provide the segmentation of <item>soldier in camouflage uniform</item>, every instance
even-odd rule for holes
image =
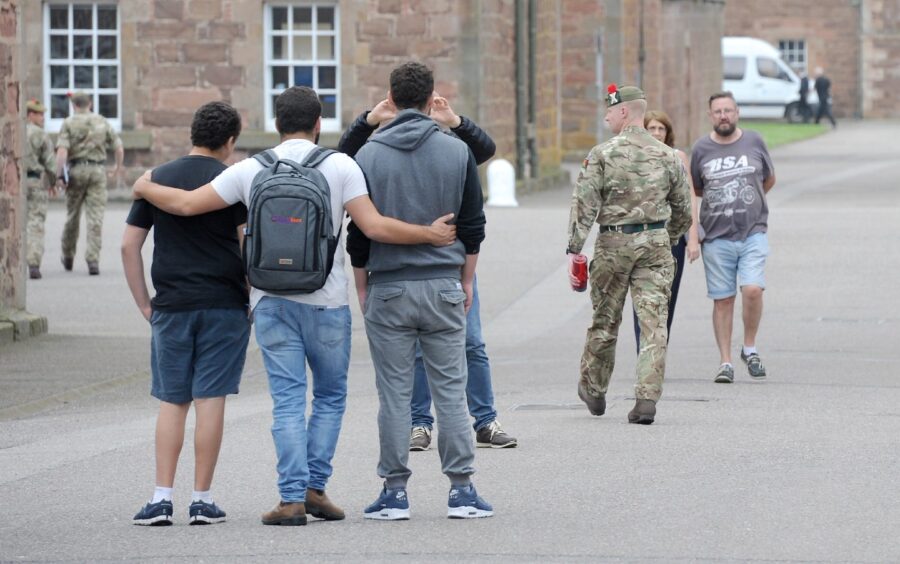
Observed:
[[[26,229],[26,240],[27,244],[26,259],[29,269],[29,278],[39,280],[42,276],[40,270],[44,247],[44,228],[49,197],[56,179],[56,164],[50,139],[44,130],[44,115],[47,107],[33,98],[26,103],[27,115],[26,133],[27,137],[25,157],[27,210]],[[48,179],[42,178],[45,172]]]
[[[114,150],[116,159],[116,176],[120,177],[124,155],[121,141],[107,120],[91,111],[91,97],[81,92],[71,95],[74,114],[64,120],[59,134],[57,146],[57,159],[60,169],[68,162],[68,176],[66,188],[67,218],[62,237],[62,262],[65,269],[71,271],[76,250],[82,205],[84,205],[87,227],[87,248],[85,257],[90,275],[99,275],[99,256],[101,244],[103,215],[107,199],[106,174],[105,166],[107,150]],[[65,184],[63,171],[58,170],[58,184]]]
[[[590,269],[591,298],[593,305],[593,321],[588,331],[582,359],[578,394],[594,416],[605,413],[605,396],[614,367],[616,340],[627,292],[631,290],[641,329],[640,349],[637,366],[636,404],[627,417],[630,423],[650,424],[654,421],[657,401],[661,395],[667,345],[668,304],[674,269],[671,246],[691,226],[691,204],[685,170],[674,150],[653,138],[642,126],[646,105],[643,92],[638,87],[608,87],[606,122],[616,136],[593,148],[585,160],[574,189],[569,223],[567,252],[570,258],[570,279],[573,283],[574,258],[581,250],[594,223],[601,225]]]

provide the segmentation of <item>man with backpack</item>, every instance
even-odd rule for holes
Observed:
[[[136,198],[144,198],[165,211],[178,215],[195,215],[242,202],[249,206],[245,258],[251,283],[250,303],[274,405],[272,432],[276,450],[280,503],[261,517],[265,525],[306,525],[308,515],[328,520],[343,520],[345,513],[328,498],[325,491],[345,409],[350,348],[350,316],[343,252],[335,253],[332,266],[321,254],[318,237],[325,237],[332,249],[339,235],[344,209],[369,238],[394,244],[432,244],[445,246],[455,241],[455,228],[446,223],[452,216],[444,215],[429,226],[408,224],[380,215],[369,198],[365,180],[357,164],[343,153],[322,153],[316,145],[321,125],[321,104],[315,91],[307,87],[289,87],[275,101],[276,126],[283,141],[270,153],[236,163],[210,183],[188,193],[150,182],[147,173],[133,186]],[[312,414],[306,421],[307,361],[312,369]],[[284,272],[294,272],[295,288],[285,283]],[[302,165],[312,155],[314,169]],[[272,190],[282,195],[272,198],[265,197]],[[319,289],[309,280],[325,282]],[[307,252],[297,254],[298,246]],[[330,196],[321,201],[322,192]]]

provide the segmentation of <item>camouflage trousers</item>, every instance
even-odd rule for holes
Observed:
[[[49,199],[48,187],[44,179],[27,178],[26,187],[27,208],[26,227],[26,259],[28,266],[40,267],[44,250],[44,242],[45,224]]]
[[[74,259],[79,232],[81,211],[84,206],[87,231],[86,237],[87,243],[85,258],[87,262],[99,262],[101,245],[103,216],[107,199],[106,172],[105,165],[79,164],[69,169],[69,183],[66,190],[67,210],[67,217],[62,236],[62,257]]]
[[[675,268],[667,230],[658,229],[632,234],[613,232],[601,232],[597,239],[594,258],[590,265],[590,288],[593,311],[592,325],[588,329],[581,365],[581,380],[590,394],[596,396],[607,391],[614,368],[617,337],[627,293],[630,289],[641,330],[637,368],[636,398],[658,400],[662,392],[667,346],[667,329],[668,305]]]

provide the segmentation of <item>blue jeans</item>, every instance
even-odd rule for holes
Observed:
[[[494,401],[489,360],[486,354],[480,319],[480,303],[476,279],[474,286],[473,302],[466,319],[466,357],[468,372],[466,392],[469,413],[475,420],[473,427],[477,431],[497,419],[497,413],[494,407]],[[431,429],[434,423],[434,418],[431,413],[431,394],[428,386],[425,368],[421,352],[417,345],[414,382],[411,404],[413,427],[424,427]]]
[[[351,335],[351,318],[348,305],[331,308],[304,304],[266,295],[255,308],[256,336],[268,375],[270,392],[273,402],[273,424],[271,429],[277,457],[278,484],[282,502],[304,502],[307,488],[324,490],[332,471],[331,462],[336,448],[346,404]],[[312,371],[312,409],[310,419],[306,421],[307,361]]]

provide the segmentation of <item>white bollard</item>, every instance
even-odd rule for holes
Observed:
[[[509,161],[502,159],[496,159],[490,163],[487,169],[488,191],[489,195],[487,205],[498,207],[517,207],[518,205],[515,195],[515,170],[513,166]]]

